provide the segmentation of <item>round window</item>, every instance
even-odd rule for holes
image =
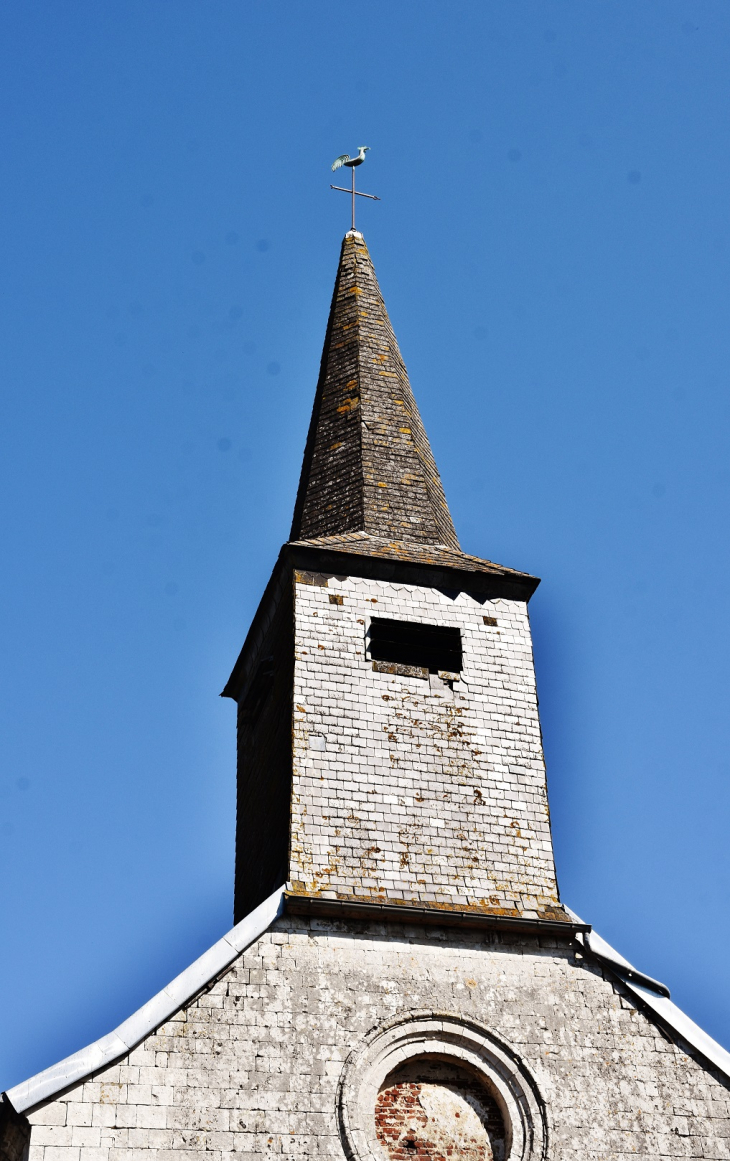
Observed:
[[[477,1161],[543,1161],[547,1154],[548,1129],[545,1105],[534,1077],[514,1050],[488,1030],[455,1014],[430,1012],[397,1016],[373,1029],[351,1053],[343,1069],[338,1090],[338,1115],[346,1156],[353,1161],[452,1161],[456,1157]]]

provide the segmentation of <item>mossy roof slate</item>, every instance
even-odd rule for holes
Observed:
[[[289,543],[315,548],[414,564],[431,565],[468,572],[524,579],[537,585],[539,579],[526,573],[465,553],[459,549],[440,544],[422,543],[395,538],[391,539],[362,532],[351,532],[337,535],[303,538]]]
[[[389,541],[404,541],[417,545],[440,545],[459,553],[459,544],[432,453],[364,239],[352,230],[343,241],[290,538],[295,541],[359,532]]]

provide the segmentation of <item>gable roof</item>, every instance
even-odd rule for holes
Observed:
[[[385,539],[460,548],[435,462],[362,234],[350,230],[343,241],[290,537],[292,541],[360,532]]]
[[[18,1113],[29,1111],[122,1058],[209,985],[248,947],[265,933],[283,910],[284,887],[281,887],[143,1006],[114,1030],[93,1043],[23,1082],[7,1090],[4,1096]]]
[[[639,999],[644,1010],[648,1010],[665,1028],[679,1037],[696,1050],[726,1078],[730,1081],[730,1053],[687,1016],[670,998],[669,988],[639,971],[595,931],[591,931],[585,934],[579,933],[576,937],[590,955],[619,980]],[[566,910],[577,922],[581,922],[580,917],[567,906]]]
[[[213,982],[252,944],[265,933],[284,910],[286,887],[282,886],[155,996],[113,1031],[86,1047],[6,1091],[3,1096],[17,1113],[28,1112],[121,1059]],[[587,952],[636,995],[644,1009],[698,1052],[730,1082],[730,1054],[671,1001],[666,987],[637,970],[593,930],[576,936]],[[583,922],[569,908],[565,908],[577,922]]]

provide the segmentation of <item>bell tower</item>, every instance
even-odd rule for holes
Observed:
[[[554,927],[570,922],[558,899],[527,606],[539,580],[461,551],[440,479],[363,237],[351,230],[343,240],[292,526],[224,694],[238,702],[238,774],[235,915],[237,921],[284,882],[289,910],[321,914],[418,914],[419,921],[497,917],[517,928]]]

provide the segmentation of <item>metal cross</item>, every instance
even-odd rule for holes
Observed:
[[[352,204],[352,230],[355,231],[355,202],[356,196],[361,196],[373,200],[382,200],[375,195],[364,193],[356,190],[355,185],[355,166],[351,166],[352,185],[350,191],[345,187],[330,185],[331,189],[337,190],[351,194]]]

